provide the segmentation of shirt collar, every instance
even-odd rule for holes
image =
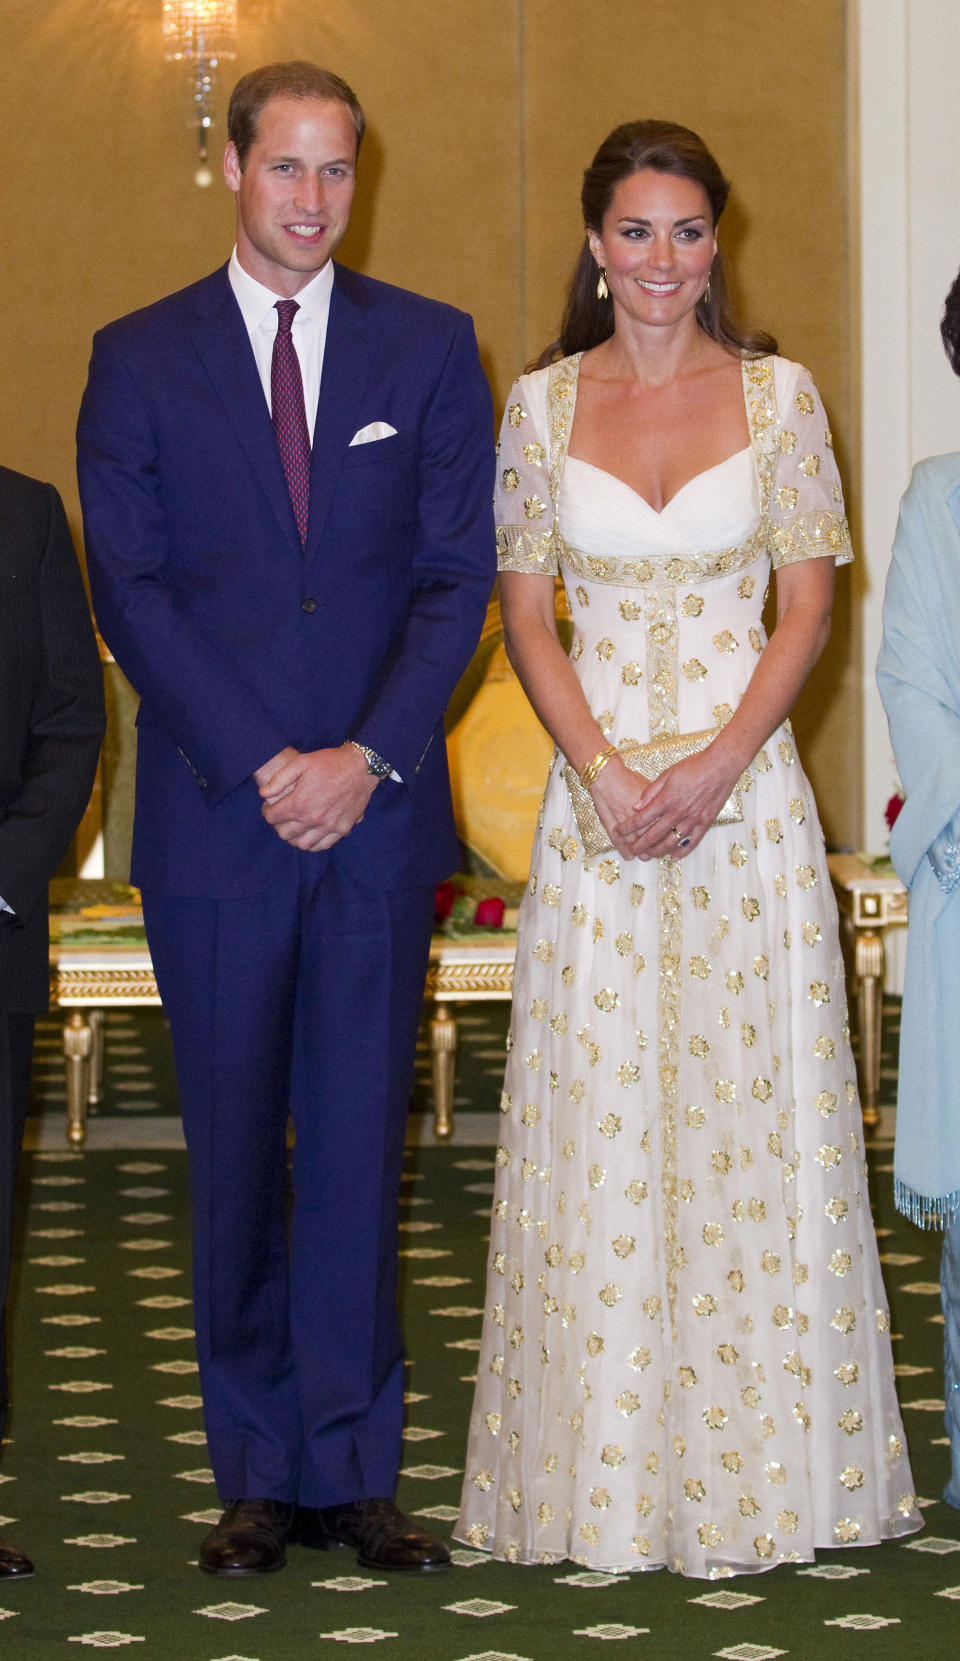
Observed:
[[[229,280],[242,315],[248,334],[252,334],[269,316],[277,317],[274,308],[277,300],[281,298],[246,272],[240,263],[234,246],[228,269]],[[334,263],[329,259],[324,266],[295,297],[301,312],[323,328],[327,321],[334,278]]]

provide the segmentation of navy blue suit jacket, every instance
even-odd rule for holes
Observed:
[[[187,289],[112,324],[97,334],[78,426],[80,483],[90,578],[100,630],[140,697],[133,881],[171,895],[229,897],[258,892],[274,880],[290,851],[264,819],[252,772],[290,743],[305,751],[355,738],[388,758],[404,782],[378,785],[363,820],[330,854],[369,885],[431,883],[454,868],[457,858],[442,722],[445,704],[479,637],[494,572],[492,412],[469,317],[448,307],[336,267],[313,448],[308,540],[302,549],[256,364],[225,267]],[[350,447],[353,434],[376,420],[393,426],[396,435]]]

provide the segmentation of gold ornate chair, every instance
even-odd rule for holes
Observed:
[[[527,879],[531,844],[553,744],[534,714],[506,656],[499,601],[493,596],[478,649],[453,698],[448,717],[448,747],[455,812],[467,868],[462,884],[475,896],[499,893],[508,902],[504,928],[455,934],[440,929],[434,936],[425,995],[433,1004],[429,1022],[436,1134],[441,1140],[452,1135],[457,1026],[452,1007],[460,1002],[510,999],[512,988],[516,907]]]

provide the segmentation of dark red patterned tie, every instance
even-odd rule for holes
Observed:
[[[301,371],[291,332],[294,315],[299,308],[295,299],[277,300],[278,328],[274,344],[271,371],[272,418],[285,477],[302,544],[306,543],[308,520],[311,446],[306,416]]]

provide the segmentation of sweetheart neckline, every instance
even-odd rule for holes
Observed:
[[[685,491],[692,485],[727,466],[745,455],[752,455],[752,445],[747,445],[723,460],[691,476],[669,499],[661,509],[657,509],[638,491],[614,473],[582,458],[568,454],[566,460],[601,474],[626,490],[658,519],[662,518]]]

